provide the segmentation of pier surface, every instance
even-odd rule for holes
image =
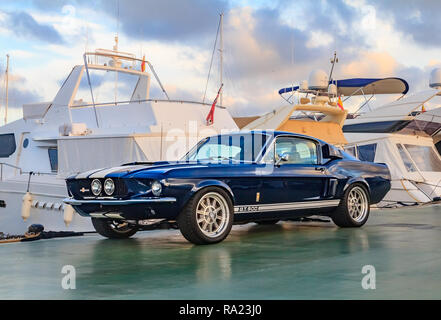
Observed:
[[[138,233],[132,240],[108,240],[96,235],[73,238],[45,240],[27,243],[0,244],[0,299],[410,299],[441,299],[441,205],[412,208],[372,211],[368,224],[360,229],[339,229],[331,223],[313,222],[302,223],[286,222],[271,226],[259,226],[255,224],[234,227],[230,236],[221,244],[206,246],[194,246],[184,240],[178,231],[159,231]],[[76,275],[76,289],[64,290],[61,285],[63,277],[62,268],[67,265],[74,266]],[[375,267],[376,289],[365,290],[362,286],[362,268],[367,265]]]

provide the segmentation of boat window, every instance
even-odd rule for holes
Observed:
[[[141,96],[139,99],[133,96],[140,78],[139,75],[109,70],[97,70],[89,69],[90,80],[95,104],[107,104],[115,102],[128,102],[132,100],[141,100],[146,98]],[[84,73],[81,79],[80,84],[73,103],[73,107],[83,106],[92,104],[92,98],[90,90],[89,81],[86,73]]]
[[[191,161],[212,161],[217,162],[227,160],[231,160],[243,162],[248,162],[255,161],[257,157],[260,153],[263,147],[267,143],[268,136],[260,133],[247,133],[243,134],[220,135],[207,138],[203,142],[199,143],[197,147],[188,153],[184,160]]]
[[[404,144],[405,147],[409,153],[411,157],[420,171],[432,172],[435,171],[441,171],[441,161],[439,157],[431,146],[426,146],[416,145]]]
[[[414,172],[417,171],[412,161],[409,157],[405,151],[403,146],[401,144],[397,144],[397,147],[399,151],[401,157],[405,166],[406,170],[410,172]]]
[[[376,152],[377,144],[375,143],[373,144],[369,144],[365,145],[357,146],[357,152],[359,160],[364,161],[370,162],[374,162]]]
[[[276,148],[275,157],[277,161],[282,154],[288,154],[289,158],[287,162],[283,162],[283,164],[318,164],[317,149],[317,145],[313,141],[306,139],[291,137],[282,137],[276,139]]]
[[[50,163],[52,173],[53,172],[58,172],[58,152],[57,148],[50,148],[49,147],[48,152]]]
[[[16,148],[15,135],[11,133],[12,134],[1,134],[0,137],[0,158],[6,158],[13,154],[16,150]]]
[[[354,157],[357,157],[356,152],[356,147],[354,146],[349,146],[351,147],[346,147],[344,148],[345,152],[346,152]]]

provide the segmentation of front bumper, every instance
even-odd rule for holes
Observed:
[[[179,213],[179,209],[176,198],[172,197],[164,197],[160,198],[143,198],[122,200],[118,199],[85,199],[79,200],[71,198],[64,199],[64,203],[71,205],[77,213],[84,217],[95,217],[99,216],[106,217],[111,215],[113,216],[117,216],[121,219],[130,220],[161,219],[174,219]]]
[[[119,206],[139,204],[163,203],[175,203],[177,198],[169,197],[164,197],[162,198],[156,198],[134,199],[123,200],[103,199],[90,199],[78,200],[71,198],[67,198],[62,201],[65,203],[74,206],[87,205],[92,204],[96,204],[106,206]]]

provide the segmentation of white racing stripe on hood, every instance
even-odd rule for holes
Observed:
[[[144,165],[134,165],[132,166],[123,166],[104,169],[103,169],[94,173],[89,176],[89,178],[93,179],[98,178],[104,178],[108,175],[113,173],[128,172],[147,167]]]
[[[81,173],[76,176],[75,175],[75,179],[87,179],[89,176],[90,175],[96,172],[98,172],[102,170],[104,170],[107,168],[103,168],[99,169],[95,169]]]

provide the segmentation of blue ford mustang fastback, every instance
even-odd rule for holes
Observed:
[[[284,132],[251,131],[219,135],[203,139],[179,162],[136,163],[108,169],[94,170],[67,178],[67,184],[70,197],[64,201],[72,206],[80,215],[91,218],[97,233],[109,238],[128,238],[153,221],[158,225],[164,222],[178,227],[185,238],[195,244],[217,243],[225,239],[229,233],[233,224],[253,222],[264,224],[276,223],[280,220],[292,220],[313,215],[329,216],[339,227],[362,227],[369,217],[370,205],[380,202],[390,189],[390,174],[387,165],[360,161],[324,141],[302,135]]]

